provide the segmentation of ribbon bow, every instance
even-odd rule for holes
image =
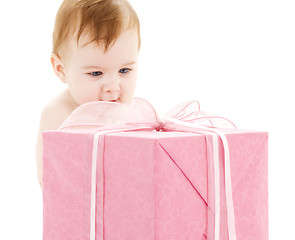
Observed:
[[[234,211],[231,182],[230,161],[229,151],[227,139],[224,133],[216,127],[222,126],[224,128],[237,128],[232,122],[225,118],[214,116],[209,116],[200,110],[199,102],[195,100],[179,104],[168,112],[160,119],[152,106],[146,100],[139,98],[134,98],[130,105],[110,102],[97,101],[84,104],[75,109],[72,113],[62,124],[59,129],[86,128],[95,128],[95,133],[93,141],[92,168],[91,195],[90,232],[90,240],[95,240],[95,212],[96,202],[98,202],[97,206],[103,206],[103,183],[102,172],[96,177],[97,164],[101,164],[98,169],[103,169],[102,163],[103,155],[103,151],[98,151],[100,147],[104,144],[104,138],[107,133],[123,131],[145,130],[168,131],[181,131],[199,133],[212,136],[213,144],[213,152],[215,207],[214,233],[210,234],[214,240],[220,240],[220,195],[219,160],[218,137],[220,137],[224,148],[225,188],[225,192],[227,212],[227,223],[229,240],[236,240],[236,236]],[[103,220],[98,220],[98,228],[99,236],[104,236],[103,231]],[[97,195],[100,198],[96,200],[96,187],[98,192]],[[102,213],[102,209],[97,211]]]

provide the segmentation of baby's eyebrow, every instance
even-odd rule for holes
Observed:
[[[123,65],[123,66],[128,65],[132,65],[136,63],[136,61],[134,61],[124,64]]]
[[[103,67],[92,65],[86,65],[88,66],[83,66],[83,69],[87,69],[100,68],[100,69]],[[122,66],[131,65],[135,64],[137,62],[135,61],[131,61],[133,62],[129,62],[122,65]]]

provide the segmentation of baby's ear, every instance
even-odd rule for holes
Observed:
[[[54,71],[57,76],[62,82],[66,83],[65,73],[65,69],[60,58],[57,54],[53,53],[52,54],[50,59],[51,61],[51,63],[53,67]]]

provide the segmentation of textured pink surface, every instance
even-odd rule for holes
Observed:
[[[213,193],[208,193],[208,184],[212,184],[212,166],[208,165],[207,157],[206,140],[205,136],[191,133],[176,132],[138,131],[129,132],[112,133],[106,136],[104,171],[105,183],[104,216],[96,216],[104,221],[105,240],[194,240],[213,239],[208,230],[215,226],[207,226],[208,218],[214,218],[214,209],[208,209],[208,201],[214,201]],[[43,240],[59,239],[84,240],[89,239],[90,219],[90,186],[93,134],[90,130],[53,131],[43,132],[43,217]],[[228,139],[231,159],[231,172],[237,236],[238,240],[268,240],[268,175],[267,150],[268,136],[266,132],[260,132],[237,130],[224,130]],[[221,197],[221,225],[226,224],[225,199]],[[221,191],[224,195],[224,164],[221,156],[220,169]],[[222,227],[220,240],[228,239],[226,229]]]

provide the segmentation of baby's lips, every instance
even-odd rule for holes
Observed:
[[[116,102],[120,99],[119,98],[115,98],[115,99],[104,100],[100,100],[103,101],[112,102]]]

